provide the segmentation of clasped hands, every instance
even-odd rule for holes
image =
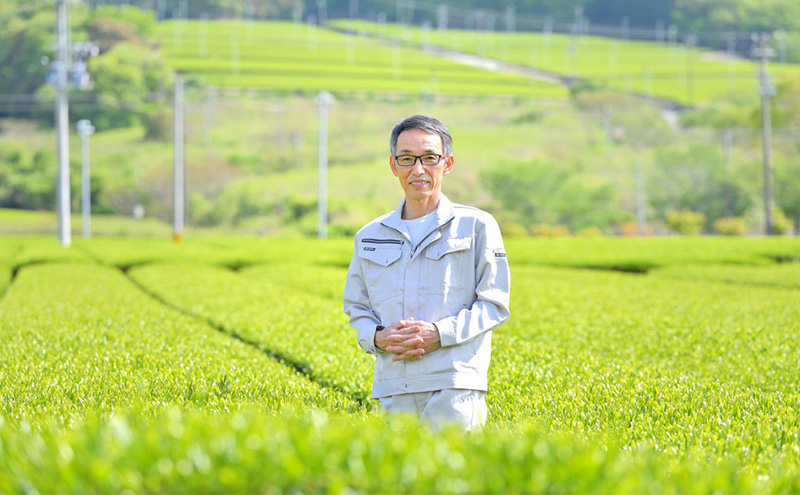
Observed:
[[[420,359],[423,354],[429,353],[441,347],[439,331],[433,323],[410,318],[396,322],[375,333],[375,344],[377,348],[395,354],[392,360],[397,361],[409,359]]]

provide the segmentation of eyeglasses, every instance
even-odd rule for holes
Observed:
[[[425,154],[423,155],[399,155],[394,157],[397,164],[404,167],[409,167],[415,165],[418,158],[422,165],[431,166],[438,165],[444,155],[437,154]]]

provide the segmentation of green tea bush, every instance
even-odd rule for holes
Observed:
[[[637,275],[513,266],[512,319],[494,333],[494,358],[490,372],[489,413],[498,422],[536,417],[557,431],[598,432],[620,441],[627,449],[647,445],[679,459],[733,457],[744,472],[763,473],[778,457],[800,462],[800,412],[795,405],[800,401],[800,357],[800,346],[796,338],[800,316],[796,291],[770,288],[676,280]]]
[[[295,415],[267,413],[254,409],[213,414],[196,410],[171,408],[153,415],[124,410],[107,417],[90,416],[67,427],[52,423],[16,428],[0,420],[0,491],[11,493],[31,492],[42,493],[122,493],[443,493],[447,494],[494,493],[751,493],[796,492],[800,487],[796,466],[778,461],[768,477],[760,479],[738,473],[734,464],[726,460],[673,464],[653,450],[632,455],[610,442],[597,443],[561,435],[546,434],[528,424],[508,429],[491,428],[480,434],[466,434],[450,429],[435,434],[406,417],[386,422],[376,417],[361,419],[315,411]]]
[[[64,421],[90,412],[107,413],[121,407],[134,405],[146,410],[157,410],[168,405],[193,405],[213,411],[235,410],[247,404],[273,410],[286,406],[301,405],[355,410],[356,404],[340,393],[319,386],[256,349],[166,307],[144,294],[115,269],[84,263],[44,263],[22,269],[0,303],[0,319],[3,331],[0,353],[7,357],[0,361],[0,414],[13,423],[54,415]]]
[[[667,212],[666,220],[669,229],[681,235],[692,236],[701,234],[706,218],[704,214],[687,210],[680,211],[671,211]]]
[[[193,239],[182,244],[152,239],[77,239],[69,250],[50,239],[6,236],[0,244],[8,269],[18,273],[0,299],[0,354],[0,492],[202,492],[595,493],[793,493],[798,491],[800,404],[799,265],[771,261],[800,257],[800,241],[792,238],[513,238],[506,240],[513,277],[511,319],[493,333],[493,360],[489,375],[489,423],[484,434],[466,435],[450,430],[435,434],[404,420],[386,421],[376,416],[369,395],[373,361],[360,350],[341,310],[341,291],[352,250],[351,240],[224,238]]]
[[[722,265],[718,264],[673,266],[660,268],[651,272],[655,276],[697,281],[714,281],[745,286],[761,286],[800,289],[800,263],[781,263],[777,264],[756,266],[740,265]]]
[[[331,300],[293,289],[281,279],[266,280],[244,277],[223,268],[197,265],[171,263],[167,264],[152,264],[132,269],[129,273],[131,277],[166,303],[186,313],[202,318],[227,333],[239,336],[261,349],[302,369],[321,382],[361,399],[368,398],[371,384],[373,358],[363,352],[357,343],[355,333],[349,326],[341,308],[341,300]],[[314,266],[295,266],[293,272],[306,271],[305,280],[313,284]],[[342,290],[343,278],[331,290]]]

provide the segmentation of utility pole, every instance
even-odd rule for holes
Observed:
[[[319,113],[318,134],[318,233],[319,239],[325,239],[327,236],[327,176],[328,154],[327,146],[328,138],[328,109],[334,102],[333,96],[327,91],[323,90],[318,95],[316,99]]]
[[[318,14],[317,18],[319,26],[327,26],[327,4],[326,0],[317,0],[316,2]]]
[[[723,157],[723,162],[724,188],[723,192],[724,202],[724,216],[728,218],[732,217],[732,207],[729,183],[732,140],[733,140],[731,129],[725,129],[722,133]]]
[[[57,39],[56,86],[57,92],[55,112],[57,135],[58,177],[57,200],[59,239],[63,247],[69,247],[71,243],[71,232],[69,148],[68,98],[67,94],[68,76],[68,69],[70,65],[68,44],[69,14],[68,0],[58,0],[57,9]]]
[[[753,56],[760,58],[759,80],[760,84],[759,91],[761,96],[762,124],[762,140],[764,187],[765,229],[766,236],[774,233],[774,228],[772,210],[772,197],[771,156],[771,125],[770,98],[777,93],[773,82],[766,69],[767,60],[775,55],[775,50],[768,46],[770,36],[766,33],[752,34],[752,41],[757,44],[753,47]]]
[[[56,188],[59,242],[66,248],[71,245],[71,210],[69,156],[69,125],[68,88],[72,86],[82,89],[87,89],[91,83],[85,61],[88,57],[98,55],[99,51],[97,44],[92,42],[70,43],[69,34],[69,0],[57,0],[57,16],[56,31],[57,35],[56,52],[56,60],[51,66],[46,78],[46,83],[54,87],[56,91],[54,119],[57,137],[57,160],[58,170]],[[78,61],[73,65],[72,60],[73,50]]]
[[[82,153],[81,168],[81,177],[82,231],[84,238],[89,238],[91,234],[90,219],[90,200],[91,196],[90,181],[90,159],[89,136],[94,133],[95,129],[89,120],[82,119],[77,122],[77,131],[81,138],[81,149]]]
[[[173,133],[174,137],[174,154],[173,158],[174,174],[173,190],[174,194],[173,223],[173,239],[175,243],[179,243],[183,240],[184,224],[184,218],[185,214],[184,209],[185,204],[184,195],[185,188],[184,183],[185,168],[184,147],[184,109],[183,100],[184,86],[182,74],[176,73],[174,81],[174,129]]]
[[[635,177],[636,181],[636,202],[637,224],[637,229],[640,236],[646,235],[647,229],[646,210],[645,189],[643,169],[642,160],[640,156],[637,156],[636,161]]]
[[[695,75],[694,68],[695,54],[694,49],[697,43],[698,39],[697,35],[691,34],[686,36],[685,41],[686,41],[685,58],[685,62],[687,66],[688,74],[688,84],[687,88],[688,94],[688,101],[690,105],[694,105],[695,101]]]
[[[447,5],[442,4],[437,6],[437,26],[439,31],[442,32],[446,31],[448,27],[448,10]]]

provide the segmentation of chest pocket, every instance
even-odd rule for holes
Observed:
[[[397,286],[398,280],[402,280],[402,270],[396,262],[401,258],[403,241],[397,240],[376,240],[366,239],[359,242],[358,255],[361,260],[368,291],[374,303],[382,301],[397,294]]]
[[[469,284],[474,272],[474,263],[472,255],[472,237],[446,239],[436,242],[427,247],[425,254],[427,263],[426,271],[431,284],[428,291],[437,293],[441,290],[446,291],[453,289],[464,289]]]

